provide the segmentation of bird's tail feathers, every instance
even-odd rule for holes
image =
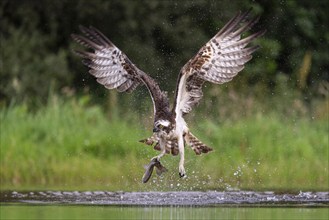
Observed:
[[[203,153],[207,153],[213,150],[213,149],[209,147],[205,144],[203,143],[196,137],[190,132],[188,132],[184,137],[184,139],[185,143],[191,146],[191,147],[197,155],[199,155]],[[140,142],[150,146],[153,146],[154,150],[161,151],[160,145],[158,140],[155,135],[154,135],[150,137],[139,141]],[[178,155],[179,152],[177,139],[172,141],[168,141],[166,145],[166,153],[169,154],[171,153],[174,156]]]
[[[153,146],[154,150],[161,151],[161,147],[160,146],[159,141],[155,135],[154,135],[150,137],[139,141],[140,142],[150,146]],[[175,141],[168,141],[165,147],[166,149],[166,154],[170,154],[170,153],[174,156],[178,155],[178,153],[179,153],[177,140],[173,140]]]
[[[158,142],[158,141],[155,135],[152,135],[151,137],[144,139],[143,139],[138,142],[144,143],[144,144],[152,146],[153,144]]]
[[[190,132],[188,132],[185,136],[185,140],[187,144],[191,146],[191,147],[197,155],[200,155],[202,153],[207,153],[213,150],[213,149],[209,147],[203,143],[196,137]]]

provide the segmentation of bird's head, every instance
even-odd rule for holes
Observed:
[[[164,132],[169,133],[172,128],[171,123],[169,120],[160,119],[160,120],[155,121],[153,131],[155,133],[160,133]]]

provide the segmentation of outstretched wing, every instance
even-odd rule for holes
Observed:
[[[205,81],[217,84],[222,84],[231,80],[244,68],[244,64],[252,58],[251,54],[259,48],[258,46],[245,47],[254,39],[263,35],[266,31],[260,31],[245,38],[241,38],[241,34],[251,28],[254,24],[258,22],[259,16],[246,22],[249,11],[245,13],[239,13],[233,18],[208,42],[199,50],[197,54],[184,65],[180,72],[178,79],[175,96],[175,102],[172,111],[177,115],[181,115],[189,113],[195,105],[199,102],[203,95],[202,90],[202,86]]]
[[[83,58],[83,63],[90,68],[89,73],[97,78],[97,82],[103,85],[108,89],[116,89],[120,92],[132,92],[138,85],[143,84],[148,88],[154,105],[154,113],[159,112],[163,108],[164,102],[168,102],[166,94],[161,91],[157,83],[148,75],[136,67],[122,51],[118,48],[103,34],[100,31],[93,27],[85,28],[87,27],[80,26],[80,30],[85,36],[73,34],[71,36],[75,41],[84,46],[93,50],[93,52],[76,50],[74,52]]]

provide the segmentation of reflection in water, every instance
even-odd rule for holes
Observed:
[[[0,208],[0,215],[1,219],[301,219],[328,219],[328,208],[285,208],[235,207],[179,207],[175,206],[169,207],[133,207],[111,206],[75,206],[61,205],[57,206],[39,205],[2,205]]]

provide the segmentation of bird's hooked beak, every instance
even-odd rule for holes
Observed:
[[[160,130],[160,129],[156,127],[154,128],[153,129],[153,133],[159,132]]]

